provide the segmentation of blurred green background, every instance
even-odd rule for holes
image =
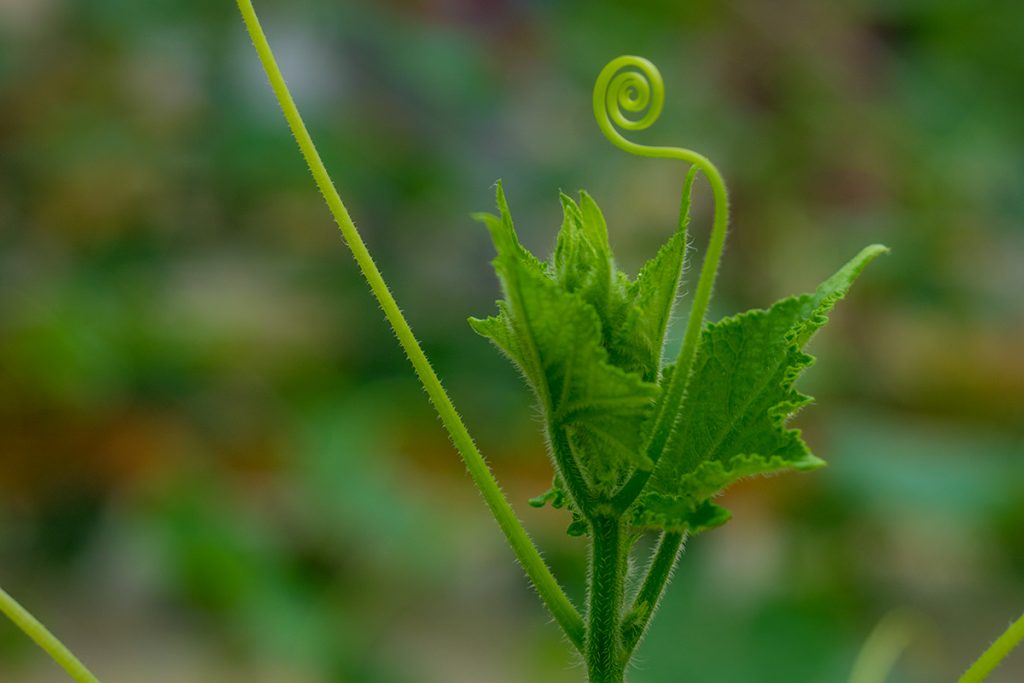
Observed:
[[[564,513],[525,506],[551,478],[533,406],[515,371],[464,323],[467,316],[489,314],[498,295],[487,234],[468,214],[493,207],[493,182],[502,177],[525,243],[546,256],[561,219],[556,190],[589,189],[606,212],[620,262],[633,273],[671,232],[683,168],[627,156],[607,144],[591,119],[590,89],[600,67],[619,53],[641,53],[659,65],[667,80],[667,112],[641,142],[689,145],[716,160],[730,184],[735,215],[712,318],[810,289],[868,242],[885,242],[894,252],[870,268],[811,348],[821,359],[799,385],[820,401],[795,419],[829,469],[743,483],[723,497],[735,519],[719,531],[693,539],[631,677],[635,683],[835,683],[844,681],[864,640],[883,615],[900,608],[914,625],[912,644],[889,680],[894,683],[951,681],[1024,606],[1024,5],[1017,0],[558,2],[534,0],[267,0],[255,3],[321,151],[402,306],[523,518],[574,595],[582,590],[584,543],[564,536]],[[0,0],[0,582],[61,634],[104,680],[155,683],[572,683],[584,675],[530,590],[455,455],[336,232],[288,133],[232,3],[207,0]],[[0,624],[0,680],[9,683],[57,682],[62,674],[5,621]],[[701,185],[693,227],[699,257],[710,218],[706,187]],[[1024,653],[1015,654],[992,682],[1024,681]]]

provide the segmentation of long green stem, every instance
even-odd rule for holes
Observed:
[[[656,610],[677,561],[685,535],[678,532],[664,532],[650,561],[645,578],[623,622],[622,631],[625,656],[629,657],[641,640],[653,615]]]
[[[35,642],[78,683],[99,683],[98,679],[48,630],[34,617],[5,591],[0,588],[0,611],[4,614],[19,628]]]
[[[626,659],[623,652],[621,630],[626,568],[626,554],[623,523],[618,519],[601,518],[591,521],[591,548],[586,643],[584,651],[589,683],[623,683]]]
[[[617,147],[635,155],[684,161],[700,169],[706,176],[713,192],[714,210],[712,229],[693,300],[683,341],[672,376],[656,407],[656,417],[646,454],[656,464],[667,446],[675,426],[700,339],[704,321],[725,243],[729,211],[727,190],[720,172],[706,157],[689,149],[641,145],[628,140],[616,129],[641,130],[651,125],[660,115],[664,101],[664,85],[658,69],[644,57],[624,56],[611,61],[602,71],[595,84],[593,102],[595,117],[602,132]],[[615,496],[614,505],[617,510],[625,511],[641,492],[653,470],[637,471]],[[646,111],[640,120],[630,120],[624,113]]]
[[[524,569],[545,604],[569,638],[578,647],[582,647],[584,630],[581,617],[554,577],[505,496],[475,444],[405,319],[372,258],[328,174],[288,89],[250,0],[237,0],[237,4],[280,106],[317,185],[357,263],[420,380],[474,481]]]
[[[982,683],[988,676],[1009,654],[1012,650],[1024,640],[1024,615],[1022,615],[999,637],[959,679],[959,683]]]

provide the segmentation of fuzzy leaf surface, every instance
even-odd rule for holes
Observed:
[[[799,430],[786,428],[787,421],[812,399],[794,388],[795,379],[815,360],[802,349],[817,330],[827,322],[827,314],[844,295],[867,264],[887,249],[876,244],[862,251],[812,293],[780,301],[767,310],[752,310],[708,326],[703,333],[675,432],[635,506],[634,519],[641,526],[690,532],[724,523],[729,513],[710,502],[713,497],[740,478],[786,470],[810,470],[825,464],[814,456],[801,438]]]
[[[544,264],[523,248],[517,238],[503,191],[498,185],[499,216],[480,216],[490,231],[497,253],[494,263],[505,297],[499,304],[499,314],[483,320],[470,319],[473,329],[494,342],[522,372],[540,402],[552,448],[562,450],[557,455],[575,461],[588,487],[596,491],[613,485],[632,469],[651,468],[643,449],[644,435],[640,427],[646,425],[659,389],[656,383],[645,381],[641,374],[625,370],[610,362],[604,334],[612,312],[625,306],[609,251],[604,220],[593,201],[584,195],[582,207],[563,195],[565,218],[552,264]]]

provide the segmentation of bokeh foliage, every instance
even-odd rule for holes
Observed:
[[[513,371],[465,325],[465,316],[490,311],[497,296],[487,236],[468,214],[491,206],[494,180],[503,177],[525,244],[548,254],[560,219],[557,191],[587,188],[603,206],[622,267],[633,274],[672,230],[682,168],[623,155],[606,144],[590,117],[590,88],[598,69],[615,54],[641,53],[659,65],[667,80],[667,111],[644,141],[686,144],[714,158],[731,184],[734,218],[712,319],[810,287],[864,243],[886,242],[894,253],[868,275],[812,348],[820,361],[801,386],[823,404],[797,419],[811,444],[832,466],[812,476],[747,482],[726,497],[735,521],[691,545],[634,676],[638,682],[841,681],[873,623],[895,606],[915,611],[926,625],[892,681],[949,680],[1024,604],[1024,75],[1024,4],[1010,0],[819,3],[806,0],[671,3],[268,0],[257,5],[325,159],[400,301],[477,437],[558,571],[578,591],[583,545],[564,539],[562,517],[524,505],[550,482],[529,401]],[[315,194],[230,2],[5,0],[0,9],[0,579],[113,680],[422,682],[578,679],[473,491]],[[0,627],[0,678],[21,683],[52,679],[53,671],[8,627]],[[708,223],[707,197],[698,200],[692,229],[700,236]],[[994,681],[1024,676],[1019,656]],[[142,667],[167,660],[159,675]]]

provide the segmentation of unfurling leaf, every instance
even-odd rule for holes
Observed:
[[[493,341],[522,372],[541,405],[557,473],[572,486],[571,472],[561,470],[577,468],[581,478],[574,493],[579,496],[581,486],[589,494],[609,493],[632,472],[653,466],[645,454],[646,430],[659,389],[656,383],[662,339],[675,297],[685,249],[685,236],[680,232],[644,271],[644,276],[634,283],[614,266],[605,221],[594,200],[583,192],[580,203],[562,194],[564,219],[551,263],[543,263],[519,244],[501,185],[497,189],[498,215],[480,215],[490,231],[497,253],[494,264],[505,294],[496,317],[469,320],[474,330]]]

